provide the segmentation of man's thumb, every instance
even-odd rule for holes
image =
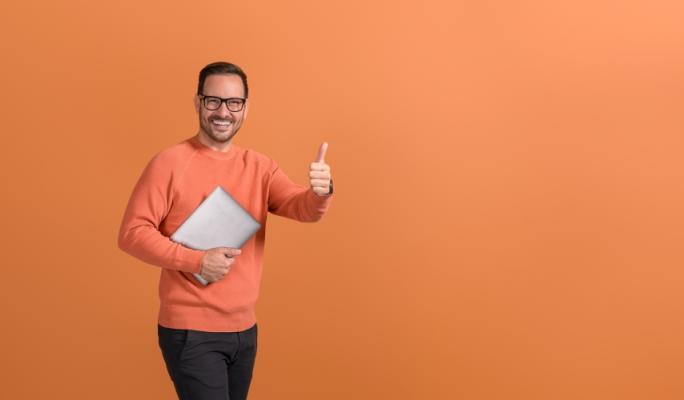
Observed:
[[[229,248],[225,247],[227,248],[223,248],[223,252],[226,257],[232,257],[241,254],[241,249]]]
[[[326,142],[322,143],[318,151],[317,159],[314,161],[319,163],[321,162],[325,162],[324,160],[326,152],[327,152],[328,144],[329,143]]]

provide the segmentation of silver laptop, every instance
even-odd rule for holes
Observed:
[[[239,248],[253,236],[262,226],[219,185],[214,190],[193,212],[171,236],[173,241],[197,250],[206,250],[218,247],[224,247]],[[197,273],[193,273],[196,279],[205,286],[209,283]]]

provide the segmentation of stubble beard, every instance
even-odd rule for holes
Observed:
[[[237,121],[233,122],[231,131],[226,132],[228,136],[221,134],[221,136],[217,136],[214,132],[212,124],[209,119],[205,119],[200,116],[199,121],[201,129],[208,138],[217,143],[226,143],[230,142],[240,129],[240,125],[235,125]]]

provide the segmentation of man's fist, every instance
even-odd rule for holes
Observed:
[[[324,158],[328,145],[326,141],[320,146],[316,160],[310,164],[310,170],[309,175],[311,188],[317,195],[322,196],[329,195],[331,192],[331,179],[330,166],[325,163]]]
[[[206,251],[201,261],[200,275],[210,283],[222,279],[228,272],[231,266],[235,261],[234,257],[240,254],[242,250],[225,247],[218,247]]]

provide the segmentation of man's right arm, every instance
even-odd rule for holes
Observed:
[[[118,245],[121,250],[147,263],[164,268],[182,271],[199,273],[204,252],[199,250],[194,250],[174,242],[159,231],[159,226],[168,213],[170,204],[172,170],[170,165],[164,163],[159,156],[155,156],[147,165],[135,186],[132,193],[122,221],[118,237]]]

